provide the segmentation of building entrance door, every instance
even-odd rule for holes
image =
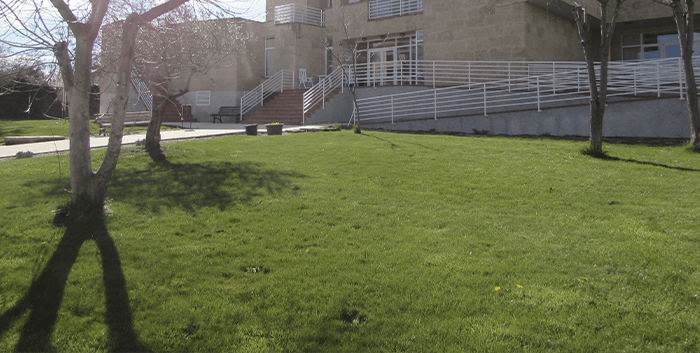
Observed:
[[[392,47],[388,48],[369,49],[369,63],[368,61],[369,69],[369,85],[377,84],[381,85],[388,84],[396,84],[396,71],[397,67],[396,60],[397,57],[396,52],[397,51],[396,47]]]

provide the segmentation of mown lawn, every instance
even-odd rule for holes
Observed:
[[[69,136],[68,124],[68,120],[26,120],[22,121],[0,120],[0,144],[4,144],[3,137],[8,136]],[[146,127],[132,127],[126,126],[124,130],[126,134],[133,132],[141,132],[146,131]],[[90,125],[90,133],[94,135],[98,134],[100,129],[98,124],[91,120]],[[169,127],[163,126],[162,130],[170,129]]]
[[[643,351],[700,352],[700,205],[700,158],[680,147],[605,145],[613,159],[602,160],[580,155],[584,142],[418,135],[343,131],[274,136],[234,136],[165,144],[172,167],[156,167],[145,153],[126,148],[119,163],[109,197],[108,229],[117,251],[110,253],[93,240],[81,244],[74,263],[63,264],[67,278],[52,287],[60,307],[46,317],[53,331],[49,338],[37,331],[31,307],[22,309],[22,299],[60,245],[65,229],[52,226],[52,211],[66,203],[69,184],[67,155],[0,161],[0,350],[108,351],[128,347],[157,351],[329,352],[386,351],[449,352],[482,351]],[[122,293],[123,305],[114,304],[114,293]],[[122,266],[102,266],[116,259]]]

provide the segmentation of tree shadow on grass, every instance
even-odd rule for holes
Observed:
[[[148,351],[146,347],[140,343],[134,331],[125,278],[122,270],[120,257],[115,245],[106,228],[103,217],[92,217],[81,222],[68,222],[65,232],[55,251],[38,277],[34,280],[25,296],[16,304],[0,316],[0,338],[8,331],[13,322],[22,318],[28,310],[28,317],[22,328],[21,336],[14,350],[19,352],[34,351],[44,352],[57,350],[50,341],[58,316],[68,278],[84,242],[94,240],[97,244],[102,260],[103,281],[105,288],[106,315],[105,320],[108,327],[108,350],[113,351]]]
[[[683,167],[672,166],[664,164],[652,162],[644,161],[640,161],[633,159],[627,159],[611,156],[605,153],[598,155],[590,155],[590,157],[602,160],[609,161],[618,161],[622,162],[633,163],[643,165],[647,165],[665,168],[675,170],[681,171],[700,172],[700,169],[696,169]]]
[[[193,213],[204,207],[214,207],[220,210],[224,210],[231,205],[249,202],[252,198],[266,194],[276,194],[290,190],[294,191],[300,188],[292,184],[294,179],[307,177],[301,173],[266,168],[264,164],[253,162],[209,162],[207,163],[197,163],[158,165],[149,170],[117,170],[110,186],[109,193],[113,200],[136,205],[142,209],[158,213],[161,207],[179,207]]]

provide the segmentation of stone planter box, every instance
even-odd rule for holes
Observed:
[[[267,134],[270,135],[282,135],[282,131],[284,124],[266,124],[265,127],[266,125]]]

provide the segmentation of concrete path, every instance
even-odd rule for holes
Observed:
[[[161,141],[167,141],[228,135],[245,134],[245,125],[235,124],[189,123],[184,123],[184,128],[179,124],[166,123],[163,125],[180,126],[181,128],[177,130],[169,130],[161,132]],[[25,152],[30,151],[35,154],[43,154],[69,151],[69,139],[64,140],[16,145],[0,146],[0,158],[15,157],[18,152]],[[317,131],[328,127],[326,126],[317,125],[313,126],[285,126],[283,131],[289,133],[308,131]],[[145,139],[145,132],[132,134],[123,136],[122,145],[127,145],[134,144],[139,140]],[[105,148],[108,143],[108,137],[91,137],[90,142],[92,148]],[[258,134],[266,133],[265,125],[258,125]]]

